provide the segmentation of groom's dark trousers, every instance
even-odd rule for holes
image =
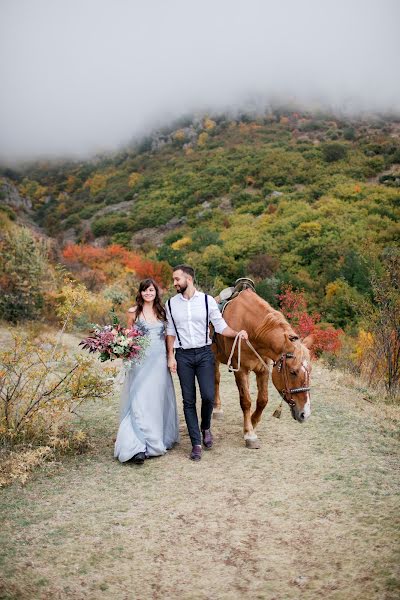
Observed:
[[[202,403],[201,404],[201,430],[210,429],[215,394],[214,387],[215,359],[210,344],[201,348],[186,349],[178,348],[176,350],[177,371],[180,382],[183,398],[184,414],[192,445],[201,445],[201,436],[196,407],[196,394],[195,379],[196,377],[199,385]]]

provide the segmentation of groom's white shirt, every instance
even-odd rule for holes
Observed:
[[[179,333],[180,340],[184,349],[195,348],[199,348],[206,345],[206,315],[205,294],[197,290],[189,300],[178,294],[170,299],[172,315]],[[217,333],[222,333],[228,325],[223,318],[216,302],[212,296],[208,295],[208,304],[209,320],[213,325]],[[166,335],[175,336],[174,348],[180,348],[177,335],[167,303],[166,305],[167,321]],[[207,346],[212,343],[210,337],[207,335]]]

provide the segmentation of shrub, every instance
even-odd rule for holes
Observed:
[[[254,202],[255,198],[254,194],[251,194],[247,192],[243,191],[233,195],[231,199],[232,206],[236,208],[240,207],[245,206]],[[259,197],[257,198],[256,196],[256,199],[260,199]]]
[[[15,213],[9,206],[5,205],[1,205],[0,207],[0,211],[6,215],[11,221],[15,221],[16,219],[16,215]],[[1,201],[1,196],[0,199]],[[1,191],[0,193],[1,195]]]
[[[129,249],[131,246],[132,235],[128,232],[120,232],[113,235],[112,234],[111,240],[110,240],[112,244],[123,246],[124,248]]]
[[[106,288],[103,292],[104,297],[112,303],[113,307],[117,305],[118,306],[128,300],[129,296],[126,290],[117,285],[113,285]]]
[[[72,228],[80,224],[80,220],[81,221],[79,216],[75,214],[73,214],[66,218],[64,222],[63,221],[63,226],[66,228]]]
[[[87,269],[85,268],[79,271],[79,279],[86,287],[89,291],[94,292],[100,290],[104,285],[106,281],[106,275],[101,270],[95,269]]]
[[[19,443],[38,445],[44,445],[65,450],[71,447],[74,434],[74,415],[78,407],[89,400],[106,398],[110,395],[111,385],[107,378],[110,372],[105,369],[100,370],[95,367],[92,357],[79,354],[71,355],[67,350],[60,347],[55,340],[47,336],[37,337],[33,332],[25,331],[11,331],[11,342],[7,349],[0,352],[0,439],[5,447],[11,447]]]
[[[16,481],[25,484],[29,477],[30,472],[50,459],[54,457],[54,449],[48,446],[42,446],[40,447],[27,449],[17,452],[10,451],[0,463],[0,488],[11,484]]]
[[[218,232],[209,229],[205,227],[200,227],[196,229],[195,235],[191,243],[191,249],[197,252],[200,252],[207,247],[211,245],[220,245],[221,243],[220,237]],[[176,249],[174,245],[172,247]]]
[[[82,219],[88,219],[92,217],[97,211],[99,207],[97,206],[88,206],[84,208],[78,213],[79,218]]]
[[[185,262],[185,253],[180,250],[176,250],[169,245],[163,244],[157,251],[157,261],[164,261],[172,265],[181,264]]]
[[[45,242],[36,239],[30,231],[26,228],[13,227],[10,231],[6,232],[0,242],[0,249],[2,256],[0,267],[0,317],[6,320],[15,323],[23,319],[34,319],[39,316],[43,305],[42,285],[48,270],[47,256],[47,247]]]
[[[297,333],[302,339],[312,334],[313,338],[313,344],[311,349],[313,356],[320,356],[323,352],[338,353],[341,347],[341,338],[344,332],[340,329],[336,329],[329,324],[322,326],[320,314],[316,313],[309,314],[307,310],[307,302],[303,292],[293,290],[290,284],[284,287],[283,292],[278,297],[281,309],[286,318],[288,319]]]
[[[259,279],[264,279],[269,278],[276,272],[279,267],[279,262],[277,259],[266,254],[260,254],[255,256],[248,262],[247,267],[247,272],[252,276]]]
[[[100,294],[96,294],[88,291],[85,285],[78,284],[66,278],[55,298],[55,312],[60,321],[63,322],[63,330],[69,327],[77,327],[81,329],[86,329],[90,327],[90,324],[95,322],[105,324],[109,319],[109,314],[112,307],[112,301]]]
[[[344,129],[343,134],[344,139],[348,141],[351,141],[355,140],[356,137],[354,128],[350,127]]]
[[[108,216],[101,217],[92,223],[91,228],[93,233],[96,237],[101,236],[109,236],[115,233],[125,232],[130,230],[132,227],[132,221],[126,217],[119,216],[115,215],[106,215]]]
[[[270,277],[264,279],[260,281],[256,284],[256,293],[260,296],[265,300],[272,306],[277,309],[278,307],[277,296],[281,283],[279,279],[275,277]]]
[[[357,318],[357,306],[359,306],[362,298],[360,294],[343,279],[341,278],[327,284],[324,305],[326,311],[326,315],[329,320],[336,325],[344,328],[346,324],[350,324]]]
[[[373,297],[373,303],[365,303],[362,310],[364,325],[369,345],[364,345],[363,359],[360,365],[363,371],[367,376],[370,383],[375,383],[383,382],[389,397],[393,398],[399,393],[400,387],[400,254],[393,248],[384,255],[384,267],[382,273],[374,272],[371,277],[371,282]]]
[[[346,158],[347,154],[347,148],[343,145],[339,143],[327,143],[322,146],[322,152],[323,160],[328,163],[337,161]]]

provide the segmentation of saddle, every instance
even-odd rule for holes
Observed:
[[[215,299],[222,314],[226,306],[229,302],[235,298],[243,291],[247,289],[252,289],[255,293],[255,285],[253,280],[247,277],[243,277],[235,280],[235,285],[227,288],[223,289],[220,293]]]

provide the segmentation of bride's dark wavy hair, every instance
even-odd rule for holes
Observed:
[[[140,282],[138,292],[136,298],[136,311],[135,320],[137,320],[140,315],[143,311],[144,301],[142,297],[141,293],[147,289],[151,286],[154,286],[156,293],[154,301],[153,308],[154,312],[158,319],[165,322],[166,320],[166,313],[161,301],[160,292],[159,288],[156,282],[152,278],[148,278]]]

